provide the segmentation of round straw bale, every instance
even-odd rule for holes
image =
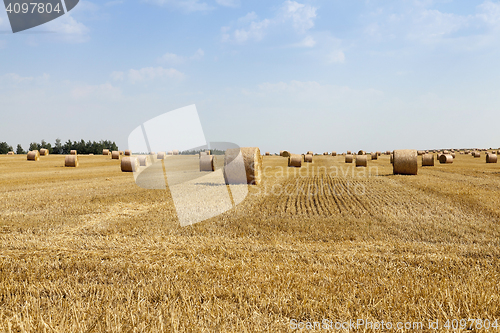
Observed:
[[[110,155],[110,153],[109,149],[103,149],[103,155]]]
[[[416,150],[411,150],[408,149],[404,150],[395,150],[393,153],[393,174],[412,175],[417,175],[418,169],[418,155]]]
[[[500,150],[499,149],[496,153],[498,156],[500,154]]]
[[[456,156],[456,153],[453,152],[449,154],[452,156],[455,160]]]
[[[378,154],[376,153],[371,153],[371,159],[373,160],[377,160],[378,158]]]
[[[49,155],[49,150],[44,148],[41,148],[40,150],[40,154],[41,156],[45,156]]]
[[[122,156],[123,155],[123,151],[119,151],[119,155]]]
[[[334,150],[331,154],[331,156],[337,156],[337,154]]]
[[[173,150],[173,155],[179,155],[179,150]]]
[[[283,155],[281,156],[286,157],[288,158],[291,154],[289,153],[291,152],[289,152],[285,150],[283,151]]]
[[[352,163],[353,161],[353,155],[349,154],[346,154],[345,157],[345,163]]]
[[[156,155],[156,153],[154,152],[150,152],[149,155]]]
[[[386,150],[385,155],[389,155],[392,153],[389,151],[387,151]]]
[[[422,155],[422,166],[434,166],[434,159],[432,154],[426,154]]]
[[[492,153],[491,153],[486,155],[486,163],[497,163],[497,155]]]
[[[261,183],[262,167],[262,157],[259,148],[255,147],[243,147],[241,148],[227,149],[225,154],[224,167],[224,176],[226,184],[245,184],[258,185]]]
[[[201,156],[209,156],[207,152],[205,151],[201,151],[199,154],[199,158],[201,158]]]
[[[283,154],[283,150],[280,150],[279,156],[280,155],[282,158]]]
[[[137,158],[139,162],[139,166],[148,166],[149,164],[149,158],[151,157],[147,156],[140,156]]]
[[[302,160],[302,156],[297,154],[289,154],[288,159],[288,167],[301,167]]]
[[[381,156],[382,153],[379,151],[376,152],[377,156]]]
[[[90,153],[89,156],[94,156],[94,154],[92,153]]]
[[[439,162],[442,164],[449,164],[453,163],[453,159],[452,155],[448,154],[441,154],[439,157]]]
[[[29,151],[27,155],[27,160],[34,161],[39,161],[40,155],[38,150],[32,150],[34,151]]]
[[[70,155],[77,155],[77,150],[71,150],[70,153]]]
[[[136,157],[128,156],[124,156],[121,160],[121,171],[124,172],[134,172],[138,170],[139,166],[139,161]]]
[[[112,151],[112,159],[120,159],[120,155],[119,151]]]
[[[346,153],[347,155],[351,155],[352,153],[352,152],[348,150]]]
[[[418,156],[422,156],[425,152],[421,150],[418,150],[417,152]]]
[[[358,155],[366,155],[366,152],[364,150],[360,150],[359,152],[358,150]]]
[[[356,167],[366,167],[367,165],[367,155],[357,155],[356,158]]]
[[[14,152],[12,151],[10,151],[6,154],[9,155],[14,155]]]
[[[130,156],[131,155],[131,151],[129,150],[125,150],[124,152],[125,156]]]
[[[315,154],[311,151],[309,151],[305,154],[308,155],[313,155]]]
[[[270,152],[265,152],[266,157],[267,156],[270,156]]]
[[[65,167],[78,167],[79,165],[78,156],[76,155],[66,155],[65,158]]]
[[[313,157],[313,155],[311,154],[308,154],[304,155],[304,162],[308,163],[312,163]]]
[[[390,163],[393,164],[393,158],[394,156],[392,152],[390,155]]]
[[[215,171],[213,157],[212,155],[203,155],[201,156],[200,157],[199,164],[200,168],[200,172],[203,171]]]
[[[165,152],[158,152],[157,157],[157,159],[159,159],[163,160],[165,157]]]
[[[324,152],[323,155],[326,156],[330,154],[328,152]]]
[[[481,154],[479,151],[475,151],[473,154],[474,158],[480,158]]]

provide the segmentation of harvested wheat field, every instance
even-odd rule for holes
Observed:
[[[242,203],[220,215],[190,226],[180,227],[170,190],[146,190],[135,185],[133,173],[121,172],[120,161],[104,156],[79,156],[79,168],[64,168],[64,157],[49,154],[35,163],[26,160],[26,155],[0,157],[0,232],[1,236],[0,285],[0,330],[8,332],[286,332],[302,322],[344,322],[360,320],[376,322],[422,322],[427,332],[428,322],[438,320],[442,331],[447,320],[462,319],[500,320],[500,166],[458,153],[452,164],[437,164],[433,167],[420,167],[422,156],[418,156],[419,171],[417,176],[394,175],[389,154],[368,161],[366,169],[345,163],[344,156],[315,156],[312,163],[303,163],[301,168],[289,168],[287,157],[263,156],[262,183],[248,187],[249,193]],[[183,156],[169,156],[157,163],[170,163]],[[198,169],[199,157],[192,155]]]

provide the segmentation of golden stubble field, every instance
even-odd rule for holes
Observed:
[[[136,187],[132,173],[121,173],[118,161],[106,156],[80,156],[80,168],[64,168],[64,156],[41,157],[41,162],[27,162],[25,156],[0,156],[0,331],[12,332],[286,332],[291,330],[290,321],[354,320],[397,322],[440,320],[441,325],[448,319],[500,319],[500,164],[486,164],[484,155],[480,159],[458,154],[453,164],[419,168],[419,176],[393,176],[388,155],[368,163],[371,172],[344,163],[344,157],[315,156],[313,163],[299,170],[286,168],[286,157],[264,157],[264,184],[252,187],[244,202],[224,214],[192,226],[179,227],[169,190],[147,190]]]

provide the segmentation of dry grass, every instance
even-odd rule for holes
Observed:
[[[288,168],[286,157],[264,157],[262,185],[250,187],[250,194],[242,204],[222,215],[189,227],[179,227],[169,192],[164,190],[144,190],[136,187],[132,174],[120,172],[120,161],[104,156],[79,156],[80,168],[64,168],[64,157],[51,155],[33,164],[23,156],[0,156],[0,247],[0,330],[16,332],[277,332],[288,331],[290,319],[320,321],[324,318],[335,320],[364,319],[391,321],[424,321],[429,319],[500,318],[500,206],[500,167],[468,155],[458,155],[453,164],[419,169],[419,176],[394,176],[388,155],[368,163],[368,168],[357,169],[351,164],[345,164],[343,156],[319,156],[301,168]],[[331,193],[302,191],[308,187],[335,190]],[[275,195],[276,190],[287,186],[289,195]],[[369,171],[373,173],[378,166],[378,176],[368,177]]]

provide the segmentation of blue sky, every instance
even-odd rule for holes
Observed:
[[[12,35],[4,8],[0,12],[0,139],[14,146],[20,142],[25,149],[33,141],[63,139],[114,140],[125,150],[129,133],[142,123],[163,113],[192,104],[196,104],[207,140],[233,142],[241,146],[258,146],[263,151],[291,150],[298,153],[306,151],[384,150],[405,148],[474,147],[500,147],[500,133],[497,129],[500,121],[500,1],[341,1],[144,0],[125,0],[105,2],[81,1],[70,13],[39,27]]]

